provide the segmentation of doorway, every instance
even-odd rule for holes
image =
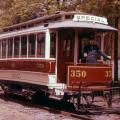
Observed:
[[[62,83],[66,83],[67,70],[67,66],[70,64],[73,64],[74,60],[74,43],[75,33],[73,29],[60,29],[58,32],[58,54],[57,58],[58,56],[57,61],[57,78],[58,82]]]

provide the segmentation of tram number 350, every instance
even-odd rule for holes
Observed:
[[[70,77],[82,78],[86,78],[87,76],[87,72],[84,70],[70,70]],[[112,72],[108,70],[109,71],[104,71],[104,77],[108,78],[112,77]]]
[[[84,71],[80,70],[71,70],[70,73],[70,77],[74,77],[81,78],[79,77],[84,78],[87,76],[87,72],[83,70]]]

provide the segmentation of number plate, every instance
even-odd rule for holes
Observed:
[[[68,86],[72,87],[72,84],[77,84],[78,86],[78,82],[79,84],[82,80],[83,81],[87,83],[88,82],[95,82],[93,83],[97,82],[101,82],[100,83],[104,82],[108,82],[112,80],[112,67],[110,66],[68,66],[68,70],[67,81],[67,86],[70,87]]]

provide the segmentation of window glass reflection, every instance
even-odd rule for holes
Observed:
[[[45,57],[45,34],[43,33],[39,33],[37,36],[37,56],[40,57]]]
[[[6,39],[2,40],[2,56],[3,58],[6,57]]]
[[[55,33],[51,33],[50,36],[51,39],[50,44],[50,56],[51,58],[55,58],[56,56],[56,34]]]
[[[13,49],[13,38],[8,38],[8,57],[12,57]]]
[[[29,36],[29,48],[28,46],[29,51],[29,53],[28,51],[29,56],[35,56],[35,36],[36,35],[32,34],[30,35]]]
[[[22,36],[21,39],[21,56],[27,56],[27,36]]]
[[[17,57],[19,56],[19,50],[20,38],[19,37],[15,37],[14,40],[14,56]]]

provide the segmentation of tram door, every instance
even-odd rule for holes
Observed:
[[[57,76],[58,82],[66,83],[67,69],[67,65],[72,64],[73,64],[74,56],[74,40],[75,36],[74,36],[75,34],[73,29],[62,29],[58,31],[58,51],[57,66]]]

